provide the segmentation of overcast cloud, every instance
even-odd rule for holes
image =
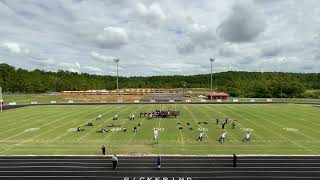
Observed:
[[[320,72],[320,4],[318,0],[199,0],[195,1],[183,0],[163,0],[159,1],[149,0],[6,0],[0,0],[0,62],[31,70],[40,69],[55,71],[60,69],[75,72],[115,75],[116,66],[113,59],[120,58],[119,67],[120,75],[127,76],[138,76],[210,73],[210,65],[209,58],[216,58],[212,71],[217,72],[234,70],[253,71]]]

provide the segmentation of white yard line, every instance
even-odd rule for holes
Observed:
[[[229,133],[227,129],[222,130],[228,133],[227,134],[228,136],[229,134],[231,138],[236,141],[237,140],[234,136],[233,137],[231,133]],[[210,118],[208,114],[206,113],[202,113],[205,114],[206,118],[207,116],[210,122]],[[206,105],[205,107],[207,107]],[[201,109],[201,108],[200,107],[200,109]],[[222,114],[223,114],[223,113],[222,112]]]
[[[281,134],[276,132],[276,131],[273,130],[265,127],[264,125],[261,125],[257,123],[254,123],[254,121],[249,121],[251,120],[247,119],[248,121],[253,123],[254,124],[258,127],[262,128],[276,135],[277,136],[282,137],[280,138],[285,139],[289,141],[291,140]],[[245,113],[250,114],[252,116],[254,116],[261,119],[268,120],[264,118],[249,112],[250,111],[245,111]],[[235,109],[230,106],[229,108],[233,109]],[[236,108],[235,110],[237,110]]]
[[[197,127],[204,128],[199,124],[198,123],[198,122],[195,117],[193,113],[188,109],[186,105],[183,105],[183,106],[189,113],[190,114],[191,114],[193,121],[199,126]],[[205,136],[209,139],[208,140],[211,138],[207,135],[208,134],[204,132]]]
[[[241,118],[247,120],[247,122],[251,123],[252,124],[257,127],[258,127],[256,123],[254,121],[248,120],[250,119],[243,117],[242,114],[237,112],[238,109],[236,109],[231,106],[226,106],[230,109],[236,110],[232,112],[236,114],[237,114],[241,117],[242,117],[244,118]],[[255,132],[254,135],[254,136],[263,141],[264,140],[262,136],[261,136]],[[247,128],[249,127],[245,127],[241,125],[242,124],[238,122],[236,123],[240,126],[239,127]]]
[[[295,118],[293,123],[292,121],[292,124],[296,124],[300,126],[298,127],[302,126],[306,129],[308,129],[310,131],[314,132],[314,133],[319,135],[318,133],[320,132],[315,130],[314,129],[304,125],[306,123],[301,123],[297,124],[296,121],[303,121],[309,123],[313,123],[305,120],[300,119],[302,118],[296,118]],[[278,116],[283,117],[283,119],[287,119],[291,117],[286,116],[282,113]],[[313,137],[306,135],[300,131],[300,135],[301,134],[309,138],[313,139]],[[276,111],[278,110],[277,108]]]
[[[305,134],[300,131],[296,131],[298,132],[294,132],[300,134],[310,139],[318,141],[317,140],[319,139],[316,139],[311,136]],[[278,128],[283,128],[283,125],[281,123],[277,123],[271,122],[269,123],[275,124],[273,125],[280,127]],[[311,129],[311,128],[304,126],[302,123],[302,126],[306,127],[306,128]],[[269,115],[274,117],[276,117],[272,114]],[[282,115],[279,116],[282,116],[284,118],[286,117]],[[263,110],[262,112],[265,114],[266,114]],[[253,108],[254,109],[258,110],[259,109]],[[312,131],[314,131],[313,128]]]
[[[300,147],[310,152],[316,153],[316,152],[305,146],[301,144],[299,144],[293,141],[287,137],[283,136],[282,134],[278,133],[275,131],[271,129],[271,131],[272,131],[279,136],[286,139],[297,146],[298,147]],[[254,113],[248,112],[246,113],[251,114],[256,117],[264,120],[267,122],[269,122],[273,124],[278,127],[283,128],[277,124],[272,121],[269,121],[263,117],[255,115]],[[267,129],[266,127],[265,129]]]
[[[317,139],[316,139],[310,136],[305,134],[300,131],[297,131],[292,133],[302,134],[301,135],[313,140],[319,140]],[[284,127],[286,126],[282,124],[278,122],[279,123],[276,123],[272,121],[267,121],[282,129]],[[277,117],[272,114],[269,115],[275,117]],[[260,111],[265,114],[267,114],[263,111]],[[261,118],[265,120],[265,118],[261,117],[259,118]],[[305,127],[307,126],[302,125]],[[255,109],[254,107],[253,109]],[[257,108],[256,110],[258,110]]]
[[[23,117],[28,117],[29,119],[29,117],[33,118],[36,115],[47,114],[43,112],[48,112],[52,111],[48,109],[42,110],[42,108],[37,108],[37,109],[38,111],[34,113],[30,114],[29,115],[29,111],[35,110],[36,108],[28,108],[28,111],[24,112],[26,111],[19,111],[20,107],[19,109],[16,110],[18,111],[14,111],[15,114],[13,114],[15,116],[11,116],[12,114],[13,113],[12,111],[10,115],[8,115],[10,116],[4,119],[0,118],[0,120],[1,124],[0,125],[2,124],[8,124],[9,122],[9,125],[13,125],[17,123],[20,123],[18,122],[12,123],[12,120],[17,118],[21,119],[21,114],[24,113],[22,114],[27,115]],[[6,113],[5,115],[7,115]]]
[[[104,124],[110,121],[114,121],[112,120],[111,120],[113,116],[113,115],[109,117],[108,116],[105,121],[104,118],[100,120],[97,121],[101,121],[106,122],[104,123],[102,123],[98,126],[94,126],[89,130],[79,137],[76,141],[80,141],[89,135],[93,132],[95,132],[95,134],[97,130],[102,129],[102,127],[106,126],[106,124]],[[105,112],[101,114],[102,116],[103,117],[108,114],[114,111],[119,109],[120,107],[121,109],[121,106],[117,106],[117,107],[112,108]],[[121,112],[124,110],[120,111]]]
[[[68,134],[71,133],[76,133],[78,132],[74,132],[70,131],[71,132],[66,131],[68,132],[65,132],[51,140],[56,141],[60,138],[63,137]],[[95,114],[98,112],[94,111],[94,110],[101,109],[105,108],[103,107],[98,106],[93,109],[90,110],[93,110],[90,114],[89,112],[90,116],[91,114]],[[67,123],[67,124],[74,123],[74,122],[82,119],[82,117],[76,119],[75,120],[74,118],[72,122]],[[77,125],[80,126],[82,125]],[[81,111],[80,113],[82,113]],[[88,115],[87,113],[86,115]],[[66,125],[65,123],[64,125]]]
[[[33,124],[39,123],[40,122],[45,120],[43,119],[37,119],[39,120],[32,121],[32,122],[28,124],[24,124],[23,126],[19,126],[19,128],[29,126]],[[1,140],[7,140],[20,135],[28,132],[22,131],[19,133],[17,133],[12,136],[7,137],[7,138]],[[52,123],[53,122],[55,122],[63,118],[60,118],[53,121],[50,121],[46,123],[42,124],[39,126],[38,127],[38,128],[41,127],[45,126]],[[60,114],[56,113],[52,116],[54,117],[58,116],[58,117],[62,115]],[[66,113],[62,113],[65,114],[70,114],[70,112],[64,112]],[[68,115],[67,117],[69,117]]]
[[[102,141],[104,140],[98,141],[91,140],[73,141],[62,141],[44,140],[35,140],[25,141],[17,140],[13,140],[11,141],[0,141],[0,143],[4,143],[13,142],[17,143],[22,142],[29,143],[42,143],[40,142],[47,143],[62,143],[60,142],[67,143],[74,143],[78,142],[87,143],[93,143],[98,142],[96,143],[103,142],[121,142],[126,143],[131,141]],[[258,143],[293,143],[290,141],[253,141],[251,142]],[[301,143],[320,143],[320,141],[294,141],[292,142]],[[240,143],[242,142],[237,140],[233,141],[231,140],[227,142],[230,143]],[[164,142],[177,142],[174,140],[170,140],[172,141],[161,141]],[[211,140],[205,142],[211,142],[215,143],[218,141],[209,141]],[[145,141],[134,141],[137,142],[147,142]],[[196,143],[194,142],[187,142],[190,143]],[[151,141],[146,141],[149,142]]]
[[[108,136],[105,137],[104,140],[104,141],[108,141],[106,140],[112,135],[118,133],[115,131],[114,132],[110,132],[108,135]],[[137,111],[143,108],[143,106],[138,107],[140,108],[136,108],[136,110],[132,113],[130,114],[135,114],[137,112],[139,112]],[[122,126],[126,124],[129,120],[123,120],[121,124],[120,125]],[[124,111],[123,109],[121,112]]]
[[[133,142],[132,141],[136,135],[136,132],[134,132],[129,141],[129,142]],[[142,126],[144,121],[147,117],[143,117],[143,118],[140,122],[141,127]],[[154,109],[155,105],[153,105],[152,107],[151,105],[151,110]],[[159,124],[160,126],[160,121]],[[136,142],[136,141],[135,140],[135,142]]]
[[[13,131],[17,129],[19,129],[23,127],[29,126],[31,124],[37,123],[41,121],[42,121],[44,120],[40,117],[47,116],[49,115],[45,112],[59,112],[57,111],[53,111],[47,110],[49,111],[42,112],[37,115],[43,114],[40,116],[38,116],[36,117],[32,115],[31,114],[29,118],[25,118],[22,116],[18,117],[21,118],[25,119],[22,121],[15,121],[14,123],[10,122],[9,127],[8,125],[7,130],[1,132],[0,135],[5,134],[11,131]],[[30,123],[25,124],[27,123],[23,123],[31,120],[37,118],[38,118],[37,120],[34,120]],[[21,126],[17,126],[17,124],[24,124]],[[12,124],[13,126],[14,124],[14,128],[10,128]],[[55,113],[49,113],[52,114],[57,114]],[[12,119],[11,120],[12,122]]]
[[[179,130],[182,143],[183,142],[184,144],[184,140],[181,130]],[[180,139],[177,139],[177,142],[180,142],[178,140]]]
[[[49,121],[48,123],[45,123],[39,126],[39,127],[46,126],[50,124],[52,124],[59,121],[63,120],[72,116],[74,116],[74,114],[73,113],[78,111],[80,109],[76,109],[76,110],[71,112],[71,115],[60,118],[57,119],[53,121]],[[26,142],[28,142],[28,140],[26,141],[24,141],[20,143],[18,143],[4,150],[0,151],[0,154],[8,151]],[[8,138],[5,139],[10,139],[10,138],[18,136],[24,133],[27,133],[23,131],[23,132],[17,134]],[[45,132],[44,134],[57,128],[61,126],[57,126],[57,127],[50,129],[46,131]],[[42,134],[40,132],[38,135],[31,137],[34,138],[38,137]],[[87,112],[85,111],[81,111],[81,113]],[[70,114],[69,110],[67,113],[68,114]],[[57,114],[60,116],[61,116],[61,114]],[[88,111],[91,109],[87,110]]]

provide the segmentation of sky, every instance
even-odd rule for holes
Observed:
[[[119,75],[124,76],[183,75],[210,73],[210,58],[214,58],[213,67],[213,72],[235,71],[253,71],[266,72],[274,71],[297,72],[320,72],[320,2],[315,0],[158,0],[15,0],[0,0],[0,63],[6,63],[16,67],[30,70],[39,69],[51,71],[64,70],[81,73],[86,73],[104,75],[116,75],[116,65],[113,59],[119,59]]]

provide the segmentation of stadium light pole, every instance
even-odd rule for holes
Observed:
[[[185,93],[186,82],[183,82],[183,97]]]
[[[119,99],[118,100],[119,91],[119,87],[118,74],[118,67],[119,59],[114,59],[114,61],[116,64],[117,68],[116,72],[117,76],[117,92],[116,90],[117,94],[117,102]]]
[[[211,58],[209,59],[211,63],[211,82],[210,95],[210,100],[212,100],[212,85],[213,81],[212,76],[212,65],[215,60],[214,58]]]
[[[3,110],[3,104],[2,91],[2,87],[0,87],[0,112],[4,111]]]

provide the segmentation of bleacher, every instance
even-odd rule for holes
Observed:
[[[171,100],[176,101],[181,101],[182,99],[182,94],[180,93],[154,93],[152,94],[145,94],[143,97],[144,101],[149,101],[153,100],[157,102],[164,102],[173,101]]]

